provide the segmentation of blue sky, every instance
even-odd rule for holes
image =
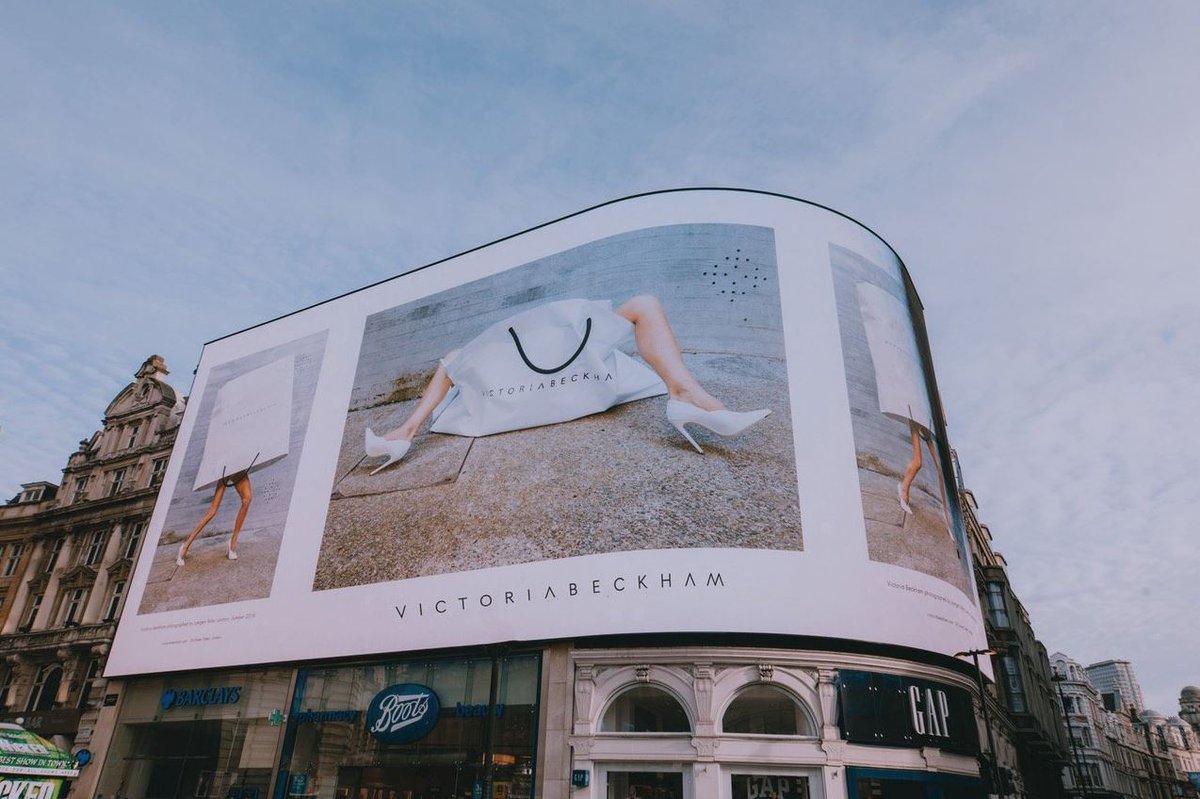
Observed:
[[[69,453],[98,427],[102,409],[152,351],[166,356],[175,386],[186,392],[203,342],[592,204],[645,190],[696,185],[746,186],[808,198],[852,215],[886,238],[906,260],[926,306],[937,372],[962,468],[1043,642],[1085,663],[1114,657],[1132,660],[1151,705],[1174,714],[1180,687],[1200,682],[1200,584],[1195,577],[1200,373],[1200,225],[1200,106],[1195,102],[1200,6],[1193,3],[689,3],[665,1],[592,4],[514,3],[6,4],[0,11],[0,435],[0,495],[12,496],[23,481],[58,478]]]

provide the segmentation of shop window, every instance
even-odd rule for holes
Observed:
[[[39,668],[26,706],[26,712],[46,711],[53,708],[62,677],[62,667],[57,664],[47,664]]]
[[[614,700],[602,717],[601,731],[624,733],[691,733],[691,725],[686,713],[680,702],[664,690],[651,686],[637,686],[625,691]]]
[[[619,799],[683,799],[683,776],[681,772],[667,771],[647,771],[643,772],[611,771],[607,773],[607,795]]]
[[[533,795],[533,773],[537,731],[540,658],[537,654],[512,656],[403,661],[301,671],[288,721],[291,736],[284,758],[295,795],[353,799],[480,796],[528,799]],[[367,728],[367,711],[378,694],[397,684],[415,684],[429,689],[436,695],[441,709],[436,722],[422,737],[406,742],[382,743]],[[489,774],[493,785],[485,793],[485,784]]]
[[[722,721],[722,728],[725,733],[793,736],[814,734],[802,707],[796,700],[780,688],[766,685],[753,685],[741,691],[725,711]]]
[[[803,776],[754,774],[756,775],[735,774],[731,775],[731,799],[810,799],[809,777]]]
[[[4,577],[10,577],[15,574],[25,547],[24,543],[15,543],[10,547],[7,557],[4,561],[3,574]]]

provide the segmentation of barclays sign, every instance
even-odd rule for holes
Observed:
[[[373,737],[385,744],[402,744],[418,740],[428,734],[438,722],[440,710],[440,702],[433,690],[423,685],[405,683],[391,686],[378,693],[371,701],[366,713],[366,729]]]
[[[160,705],[164,711],[179,707],[219,705],[224,704],[236,704],[240,699],[242,690],[241,686],[228,686],[224,687],[187,689],[167,688],[160,697]]]

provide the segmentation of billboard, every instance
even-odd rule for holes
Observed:
[[[111,675],[590,635],[647,632],[761,632],[853,639],[953,653],[985,642],[916,293],[892,249],[860,224],[814,204],[775,195],[733,190],[687,190],[638,196],[584,211],[207,345],[109,662]]]

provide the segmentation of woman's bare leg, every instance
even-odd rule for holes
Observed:
[[[722,410],[726,407],[705,390],[687,368],[683,360],[681,348],[668,320],[665,310],[657,298],[651,295],[639,295],[633,297],[616,309],[616,313],[633,324],[638,351],[666,385],[670,398],[691,404],[705,411]]]
[[[412,441],[428,418],[449,392],[453,385],[444,363],[450,361],[459,353],[457,349],[448,354],[438,366],[426,387],[419,401],[402,424],[383,435],[384,439]]]
[[[242,473],[234,483],[234,487],[241,501],[241,505],[237,514],[228,548],[229,552],[235,552],[238,537],[248,512],[252,498],[252,488],[248,473]]]
[[[907,512],[911,513],[909,506],[911,484],[914,480],[922,465],[922,460],[920,434],[917,425],[910,421],[910,427],[913,455],[906,468],[899,486],[899,492],[901,505]]]
[[[940,460],[936,453],[932,435],[926,440],[926,442],[937,476],[937,480],[942,501],[948,532],[952,539],[954,538],[954,532],[947,499],[945,486],[945,482],[941,468]]]
[[[209,510],[190,533],[186,539],[178,554],[178,559],[184,558],[189,550],[193,542],[203,529],[215,516],[221,503],[225,489],[225,485],[223,479],[217,484]]]

